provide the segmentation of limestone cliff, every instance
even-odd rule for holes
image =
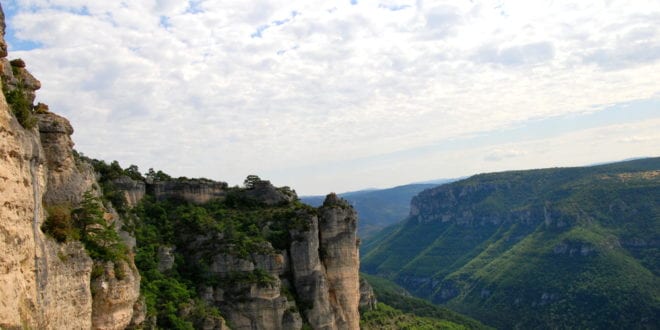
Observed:
[[[124,328],[131,321],[133,306],[139,293],[139,274],[130,260],[123,265],[127,268],[123,282],[131,292],[113,300],[106,296],[92,293],[92,272],[94,263],[80,242],[72,241],[61,243],[43,233],[41,228],[47,216],[47,207],[63,204],[70,208],[79,205],[84,192],[98,186],[91,166],[75,161],[70,136],[74,130],[66,119],[49,112],[44,104],[33,106],[36,91],[42,84],[27,71],[24,61],[19,60],[7,61],[5,40],[0,37],[0,66],[4,93],[0,95],[0,328],[7,329],[31,328],[36,329],[57,329]],[[113,327],[107,327],[91,315],[106,314],[106,305],[119,305],[128,320],[113,320]],[[20,113],[9,106],[4,94],[14,97],[18,96],[24,111]],[[4,36],[4,16],[0,7],[0,36]]]
[[[98,170],[97,163],[75,153],[72,139],[73,127],[67,119],[51,112],[46,104],[33,104],[41,84],[27,69],[24,60],[6,60],[6,43],[0,38],[0,73],[3,91],[0,95],[0,329],[101,329],[150,328],[158,326],[149,297],[140,295],[141,276],[134,261],[134,253],[142,247],[133,235],[141,221],[130,209],[138,213],[147,195],[152,203],[177,201],[177,207],[197,207],[191,214],[197,216],[203,204],[224,203],[215,220],[192,216],[199,223],[185,223],[182,231],[155,222],[152,233],[162,229],[171,231],[158,236],[153,258],[141,259],[145,263],[154,262],[154,273],[162,280],[172,276],[192,276],[201,282],[193,282],[195,290],[181,291],[187,300],[174,306],[177,316],[199,329],[300,329],[307,326],[317,329],[358,329],[360,299],[358,241],[356,234],[357,214],[347,202],[331,193],[322,207],[315,209],[300,204],[294,191],[287,187],[276,188],[269,181],[257,180],[248,188],[229,187],[226,183],[203,179],[133,179],[120,175],[109,178]],[[97,219],[86,229],[109,230],[123,241],[123,255],[106,260],[83,239],[83,235],[92,235],[80,228],[80,212],[86,212],[86,203],[104,197],[104,203],[96,202]],[[246,228],[239,221],[223,228],[221,217],[246,219],[259,225]],[[0,37],[4,34],[4,17],[0,6]],[[57,232],[49,228],[54,221],[61,221]],[[255,237],[239,236],[245,228]],[[176,217],[162,217],[157,221],[176,221]]]
[[[205,203],[214,198],[221,198],[225,196],[226,192],[227,184],[223,182],[217,182],[209,180],[199,179],[176,179],[178,180],[158,181],[152,182],[147,185],[147,189],[156,199],[161,200],[172,198],[178,198],[187,201],[199,204]]]
[[[256,269],[264,269],[277,280],[266,288],[252,284],[247,295],[249,303],[237,304],[222,309],[236,329],[298,329],[302,326],[301,317],[295,310],[300,310],[313,329],[359,329],[359,318],[358,309],[359,299],[358,276],[359,262],[356,231],[357,215],[347,202],[339,199],[334,193],[327,197],[325,205],[319,209],[318,215],[303,212],[297,215],[307,226],[291,230],[292,242],[288,250],[273,254],[253,254],[250,260],[220,257],[221,263],[214,268],[235,271],[252,271]],[[287,300],[286,296],[281,294],[282,285],[297,293],[297,300]],[[254,322],[261,319],[266,322]],[[263,313],[268,311],[273,314]]]
[[[293,241],[290,248],[291,264],[294,286],[302,303],[309,307],[305,312],[307,319],[314,329],[359,329],[358,307],[359,303],[359,284],[358,276],[359,262],[356,232],[357,216],[355,212],[347,202],[339,199],[335,194],[329,194],[318,215],[308,217],[309,227],[302,230],[292,230]]]
[[[163,181],[150,183],[145,180],[148,202],[156,212],[154,219],[148,214],[142,214],[137,227],[151,227],[160,235],[167,235],[165,228],[172,228],[178,234],[166,241],[137,241],[138,248],[157,245],[153,255],[158,262],[145,265],[147,274],[160,273],[155,279],[190,271],[191,267],[197,269],[194,275],[200,283],[194,287],[206,305],[217,307],[231,329],[301,329],[305,324],[315,329],[359,329],[359,305],[360,295],[358,274],[359,264],[357,230],[357,215],[352,207],[334,194],[329,194],[323,207],[312,209],[299,203],[294,191],[286,187],[276,188],[269,181],[259,180],[247,189],[222,187],[223,193],[211,198],[208,189],[200,189],[198,180],[186,180],[181,187],[182,180]],[[179,221],[179,215],[170,221],[163,218],[169,208],[183,215],[194,213],[203,218],[201,209],[207,208],[217,215],[206,229],[197,230],[194,218]],[[247,226],[255,237],[237,239],[236,226]],[[219,187],[223,184],[205,180],[202,187]],[[129,183],[127,178],[122,186],[130,190],[139,185]],[[245,219],[235,223],[225,222],[234,217]],[[208,198],[216,208],[199,202]],[[275,232],[282,239],[268,240]],[[253,226],[246,225],[244,221],[255,221]],[[177,315],[187,315],[187,310],[181,310]],[[160,326],[167,326],[167,322],[157,321]],[[229,231],[217,228],[234,228]]]

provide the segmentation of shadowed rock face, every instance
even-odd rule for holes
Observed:
[[[202,204],[217,198],[224,198],[226,195],[227,184],[223,182],[217,182],[209,180],[195,179],[188,180],[157,181],[147,185],[147,191],[153,194],[157,200],[161,200],[175,198],[198,204]]]
[[[298,198],[294,192],[286,193],[278,189],[271,184],[270,181],[264,180],[260,181],[256,182],[252,188],[245,191],[246,197],[254,200],[264,205],[272,206],[293,201]]]
[[[372,287],[364,278],[360,278],[360,300],[359,304],[360,310],[373,310],[376,306],[377,300]]]
[[[144,182],[134,180],[127,176],[123,176],[112,181],[113,185],[119,190],[123,192],[125,201],[126,201],[128,207],[133,207],[137,205],[142,199],[146,193],[146,186]]]

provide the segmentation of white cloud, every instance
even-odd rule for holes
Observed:
[[[491,131],[546,117],[597,111],[606,105],[659,96],[660,84],[651,72],[660,72],[660,29],[657,24],[660,9],[654,1],[575,2],[571,1],[474,1],[401,1],[316,3],[307,1],[155,1],[28,0],[9,4],[20,9],[7,23],[17,37],[36,41],[43,47],[27,51],[10,50],[10,57],[22,57],[43,85],[38,98],[73,121],[77,148],[91,156],[138,164],[141,168],[156,167],[177,175],[209,177],[239,183],[246,174],[279,173],[301,166],[312,167],[402,151],[480,132]],[[346,190],[337,177],[311,188],[312,174],[283,175],[272,180],[314,191]],[[395,166],[387,162],[380,164],[383,173]],[[344,172],[346,183],[361,180]],[[440,171],[446,163],[438,160],[437,166],[427,165]],[[383,175],[380,180],[393,180],[392,175]],[[511,159],[526,159],[527,152]]]
[[[500,161],[504,159],[513,158],[518,157],[524,155],[524,152],[516,149],[504,149],[496,148],[484,157],[484,160],[489,161]]]

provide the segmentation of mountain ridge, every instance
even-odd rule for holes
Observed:
[[[640,326],[655,323],[658,309],[658,267],[657,263],[660,192],[660,158],[647,158],[590,167],[559,168],[479,174],[463,180],[423,191],[413,199],[411,213],[406,220],[389,228],[373,241],[366,240],[362,271],[391,278],[412,292],[498,327],[571,326],[575,327]],[[602,313],[619,313],[627,317],[622,321],[609,316],[599,319],[588,311],[585,302],[593,303],[591,308]],[[569,315],[577,314],[585,323],[571,323]],[[640,318],[636,319],[629,309],[636,305]],[[513,320],[511,314],[521,314],[520,321]],[[637,296],[636,304],[627,299]]]
[[[410,200],[416,194],[426,189],[433,188],[439,184],[434,183],[415,183],[383,189],[367,189],[337,194],[347,200],[356,210],[360,216],[360,222],[358,226],[358,233],[363,239],[375,234],[383,228],[389,225],[402,220],[408,215],[410,207]],[[302,196],[301,201],[312,206],[317,206],[321,204],[322,200],[322,196]],[[439,179],[438,182],[450,182],[454,179]]]

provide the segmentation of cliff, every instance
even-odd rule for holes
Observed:
[[[74,130],[67,120],[48,111],[44,104],[33,106],[36,91],[42,84],[27,71],[24,61],[19,60],[9,61],[5,58],[7,48],[3,38],[0,38],[0,61],[3,93],[0,97],[0,316],[0,327],[4,329],[32,328],[37,329],[119,329],[127,326],[133,315],[133,305],[139,296],[139,275],[129,256],[119,267],[127,267],[125,279],[117,281],[132,288],[114,299],[93,292],[92,286],[94,265],[105,266],[109,263],[93,260],[81,242],[74,240],[60,242],[44,233],[42,229],[52,207],[61,206],[71,209],[80,206],[84,192],[98,186],[91,166],[75,161],[70,136]],[[4,15],[0,9],[0,35],[4,36]],[[124,313],[124,318],[107,320],[107,315]],[[109,221],[114,221],[113,216],[108,212]],[[111,283],[108,288],[115,291]]]
[[[163,288],[146,293],[155,296],[156,312],[151,315],[159,327],[172,327],[179,322],[202,328],[204,323],[225,324],[216,317],[219,313],[231,329],[300,329],[305,325],[318,329],[359,329],[358,239],[356,235],[357,215],[350,205],[333,194],[329,195],[324,206],[314,209],[299,203],[295,194],[288,188],[276,188],[267,181],[260,180],[248,188],[223,188],[225,194],[203,203],[191,196],[188,189],[171,189],[166,199],[157,195],[159,190],[153,189],[154,183],[146,183],[148,192],[138,215],[137,234],[137,246],[145,254],[138,254],[138,266],[145,275],[146,287],[165,278],[174,287],[184,287],[197,294],[190,296],[194,304],[188,309],[179,309],[174,313],[158,310],[159,304],[176,303],[178,298],[164,295]],[[180,180],[172,182],[158,182],[159,187],[174,187]],[[171,228],[177,235],[169,235],[167,228]],[[209,180],[203,184],[212,187],[214,183]],[[189,310],[202,310],[194,316]],[[186,181],[185,186],[189,188],[192,181]]]
[[[79,155],[73,148],[73,127],[67,119],[54,113],[44,104],[33,105],[41,84],[27,69],[24,60],[6,60],[6,44],[0,39],[0,71],[3,92],[0,100],[0,329],[119,329],[132,328],[271,329],[358,329],[360,290],[358,276],[359,262],[356,212],[347,202],[331,193],[321,208],[311,208],[300,203],[294,191],[287,187],[275,187],[269,182],[252,176],[249,187],[240,188],[206,179],[172,179],[160,171],[144,178],[135,167],[124,170],[115,162],[108,164]],[[0,35],[4,36],[4,16],[0,8]]]
[[[182,200],[198,204],[202,204],[207,202],[212,199],[219,198],[223,198],[226,194],[227,184],[223,182],[217,182],[209,180],[199,179],[176,179],[178,180],[158,181],[152,182],[146,185],[146,189],[158,200],[162,200],[172,198],[178,198]]]

